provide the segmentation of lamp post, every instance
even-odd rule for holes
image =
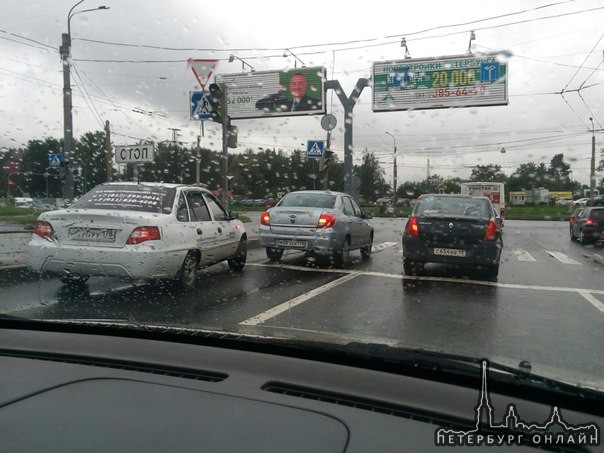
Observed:
[[[393,206],[396,207],[397,195],[396,190],[397,192],[397,166],[396,155],[397,151],[396,144],[396,140],[394,136],[386,130],[386,134],[392,137],[393,139],[393,145],[394,149],[393,154],[393,162],[394,166],[393,173]]]
[[[229,57],[228,62],[230,63],[234,61],[236,59],[242,62],[242,72],[246,71],[245,70],[245,66],[247,65],[249,67],[251,72],[255,72],[255,69],[248,63],[239,57],[233,54],[232,53]]]
[[[592,151],[591,155],[590,176],[590,203],[593,207],[594,202],[595,192],[596,177],[595,176],[595,148],[596,150],[595,141],[595,131],[593,119],[591,116],[589,119],[592,125]]]
[[[73,199],[74,195],[74,178],[72,166],[73,162],[73,134],[72,111],[72,93],[70,83],[70,62],[69,60],[71,52],[71,31],[70,22],[73,16],[83,13],[92,11],[110,9],[105,6],[100,6],[95,8],[77,11],[73,10],[85,0],[80,0],[69,10],[67,18],[67,33],[63,33],[60,49],[61,60],[63,67],[63,102],[64,124],[64,141],[63,158],[64,168],[63,193],[63,198],[69,199]]]

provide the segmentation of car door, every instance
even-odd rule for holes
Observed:
[[[210,192],[204,192],[203,194],[208,207],[212,216],[217,232],[217,238],[219,245],[217,253],[220,257],[218,260],[222,260],[231,256],[236,252],[238,245],[238,240],[234,224],[231,220],[230,216],[217,199]]]
[[[576,237],[580,237],[580,232],[585,222],[586,217],[589,210],[585,208],[584,208],[578,212],[576,216],[575,220],[573,224],[573,233]]]
[[[351,240],[350,243],[351,248],[358,248],[366,242],[363,225],[364,220],[361,216],[362,214],[360,209],[354,200],[348,196],[342,197],[343,207],[342,211],[344,212]]]
[[[220,235],[218,231],[218,226],[212,219],[209,208],[200,190],[190,189],[184,192],[184,197],[186,200],[190,227],[194,233],[195,239],[194,238],[195,247],[201,251],[201,265],[207,265],[217,261],[216,257],[221,255],[220,246],[221,248]]]
[[[370,223],[364,215],[363,211],[355,200],[351,196],[350,199],[354,213],[354,217],[359,226],[359,246],[361,247],[369,243],[369,240],[372,228]]]

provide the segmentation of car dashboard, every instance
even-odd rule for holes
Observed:
[[[443,451],[435,443],[437,428],[472,429],[480,388],[391,372],[294,356],[286,356],[251,347],[239,349],[212,345],[156,339],[65,331],[8,328],[0,331],[0,450],[13,452],[50,451],[103,451],[146,452],[159,451],[334,452]],[[512,401],[526,420],[543,420],[551,413],[551,405],[491,391],[490,397],[499,417]],[[603,418],[573,410],[563,409],[567,419],[596,421],[602,426]],[[560,448],[555,451],[587,451]]]

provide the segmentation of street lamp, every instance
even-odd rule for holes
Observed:
[[[397,195],[396,190],[397,192],[397,168],[396,155],[397,151],[396,144],[396,140],[394,136],[386,130],[386,134],[392,137],[394,146],[393,159],[394,168],[393,177],[393,206],[396,207]]]
[[[591,155],[590,178],[590,204],[592,205],[594,204],[595,190],[596,177],[595,176],[595,148],[596,150],[595,141],[595,131],[593,119],[591,116],[589,119],[592,125],[592,151]]]
[[[301,64],[303,69],[305,67],[305,63],[296,55],[289,49],[287,47],[284,51],[283,56],[285,59],[288,55],[288,53],[295,58],[294,63],[294,68],[297,68],[297,63],[299,60]]]
[[[74,181],[73,170],[71,166],[73,159],[73,134],[72,111],[72,95],[70,83],[70,63],[69,59],[71,54],[71,29],[70,22],[73,16],[83,13],[93,11],[110,9],[106,6],[99,6],[95,8],[77,11],[73,10],[85,0],[80,0],[69,10],[67,18],[67,26],[68,32],[62,34],[62,43],[60,47],[60,52],[63,68],[63,99],[64,121],[64,142],[63,159],[65,171],[63,186],[63,198],[73,199],[74,195]]]
[[[247,65],[250,68],[251,72],[255,72],[255,69],[248,63],[239,57],[233,54],[232,53],[229,57],[228,62],[230,63],[234,61],[236,59],[242,62],[242,72],[246,71],[245,70],[245,66]]]

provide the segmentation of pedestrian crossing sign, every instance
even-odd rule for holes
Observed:
[[[206,120],[211,118],[211,114],[213,110],[211,100],[210,93],[205,91],[190,91],[190,115],[191,119],[200,120]]]
[[[323,156],[324,144],[324,140],[307,140],[307,158],[320,158]]]
[[[56,154],[52,153],[54,154],[49,154],[49,158],[48,165],[49,168],[60,168],[63,157],[63,155],[61,154]]]

